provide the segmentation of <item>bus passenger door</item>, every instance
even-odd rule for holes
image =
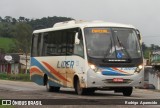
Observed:
[[[67,83],[67,87],[73,87],[73,78],[75,74],[75,73],[79,75],[82,75],[83,74],[85,69],[84,70],[85,66],[84,51],[83,41],[82,37],[82,33],[79,32],[75,33],[75,31],[72,35],[70,34],[67,38],[68,42],[67,40],[67,49],[66,64],[66,73]]]

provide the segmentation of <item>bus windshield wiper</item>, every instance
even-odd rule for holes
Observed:
[[[130,55],[126,49],[126,48],[119,39],[118,35],[116,35],[117,41],[118,39],[118,44],[120,45],[121,49],[121,51],[125,52],[129,59],[130,61],[131,59]],[[117,50],[117,49],[116,48],[116,50]]]
[[[110,40],[111,42],[107,50],[106,49],[106,53],[104,55],[104,59],[102,60],[106,61],[107,56],[111,53],[109,52],[112,51],[113,45],[111,37],[110,36]]]

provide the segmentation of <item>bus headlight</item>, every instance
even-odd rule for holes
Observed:
[[[95,65],[93,64],[88,65],[90,66],[90,67],[93,71],[98,73],[102,71]]]
[[[135,72],[139,73],[143,68],[143,65],[139,65],[136,69]]]
[[[99,70],[98,69],[95,65],[91,64],[90,63],[90,68],[95,71]]]

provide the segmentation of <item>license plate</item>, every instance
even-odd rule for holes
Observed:
[[[124,81],[123,78],[113,78],[113,82],[123,82]]]

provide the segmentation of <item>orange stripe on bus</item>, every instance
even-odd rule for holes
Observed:
[[[49,69],[50,69],[51,72],[58,77],[63,80],[69,82],[67,79],[60,74],[51,66],[47,63],[45,62],[41,62]]]
[[[113,68],[113,69],[123,73],[128,74],[127,72],[120,70],[116,68]]]
[[[30,69],[30,73],[32,74],[35,73],[35,72],[39,74],[44,74],[40,71],[42,70],[37,69],[39,68],[33,67]]]

